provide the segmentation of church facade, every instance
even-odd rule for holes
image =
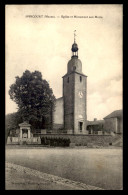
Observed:
[[[87,123],[87,77],[82,71],[82,63],[80,59],[78,57],[78,46],[75,41],[75,38],[71,49],[72,51],[72,55],[67,65],[67,73],[62,77],[63,81],[63,97],[56,99],[55,109],[53,113],[53,129],[63,129],[72,134],[85,134],[87,133],[86,129]]]

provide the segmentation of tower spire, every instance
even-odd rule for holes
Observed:
[[[74,42],[75,44],[75,39],[76,33],[75,35],[76,30],[74,30]]]
[[[76,32],[75,34],[76,30],[74,30],[74,42],[71,49],[72,51],[72,57],[77,57],[78,59],[78,45],[76,43],[76,38],[75,40],[76,34]]]

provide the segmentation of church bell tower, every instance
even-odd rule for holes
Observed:
[[[82,73],[82,64],[80,60],[79,58],[78,60],[78,45],[76,44],[75,37],[76,36],[74,32],[74,42],[71,49],[72,53],[71,59],[69,61],[67,65],[67,72],[63,77],[63,90],[64,110],[64,129],[67,130],[72,130],[72,133],[75,134],[85,134],[86,132],[87,111],[87,105],[86,107],[87,97],[87,76]]]

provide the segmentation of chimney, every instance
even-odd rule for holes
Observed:
[[[94,118],[94,121],[97,121],[97,118]]]

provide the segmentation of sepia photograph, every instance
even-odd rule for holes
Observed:
[[[5,124],[5,190],[123,190],[123,105],[122,101],[123,97],[123,60],[123,4],[26,4],[14,5],[5,4]]]

